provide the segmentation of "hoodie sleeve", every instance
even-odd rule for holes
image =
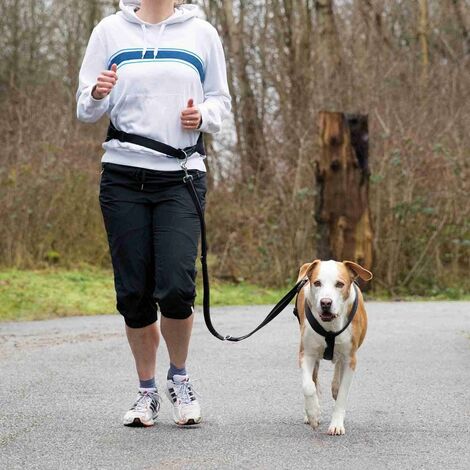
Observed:
[[[202,123],[199,130],[206,133],[216,133],[220,131],[222,122],[229,114],[231,109],[231,97],[229,91],[227,80],[226,65],[224,53],[221,41],[217,31],[213,27],[213,31],[206,65],[205,78],[203,86],[204,94],[204,102],[198,105],[202,118]]]
[[[108,109],[110,97],[109,94],[102,99],[98,100],[92,97],[91,93],[99,75],[103,71],[107,69],[107,55],[105,45],[102,39],[97,24],[92,32],[86,50],[79,74],[79,86],[76,94],[77,106],[77,117],[80,121],[92,123],[98,121],[105,113]]]

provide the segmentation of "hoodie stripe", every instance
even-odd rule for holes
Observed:
[[[204,62],[202,58],[194,52],[186,49],[177,48],[179,49],[171,48],[159,48],[159,50],[172,51],[178,51],[185,52],[192,55],[196,58],[202,63],[200,64],[204,64]],[[119,54],[123,52],[132,51],[141,51],[144,49],[136,47],[138,48],[127,48],[121,49],[115,52],[110,58],[108,62],[108,67],[110,67],[114,58],[115,57]],[[153,48],[149,48],[146,50],[152,50],[156,50]]]
[[[143,58],[142,56],[143,48],[136,48],[134,49],[128,49],[117,53],[112,56],[108,63],[108,70],[111,69],[112,64],[116,64],[118,66],[123,63],[130,61],[135,62],[145,61],[149,60],[153,61],[166,60],[175,60],[185,62],[196,69],[200,77],[201,82],[204,82],[205,76],[204,65],[201,59],[194,54],[184,50],[176,49],[159,49],[156,57],[154,57],[154,49],[147,49]]]

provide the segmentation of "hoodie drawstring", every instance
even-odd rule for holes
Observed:
[[[144,43],[143,48],[142,58],[143,60],[147,51],[147,47],[146,34],[147,30],[145,24],[141,23],[141,27],[143,34],[143,41]]]
[[[154,47],[154,59],[157,57],[160,41],[166,27],[166,24],[162,24],[159,30],[156,43]],[[143,48],[142,59],[144,59],[146,53],[148,48],[147,47],[147,28],[145,24],[141,22],[141,27],[143,34]]]
[[[157,57],[158,51],[160,45],[160,41],[164,31],[165,31],[166,25],[167,24],[162,24],[162,25],[160,28],[160,29],[159,33],[157,37],[157,41],[155,45],[154,55],[154,59]]]

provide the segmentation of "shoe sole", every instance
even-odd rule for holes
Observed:
[[[134,420],[132,422],[128,423],[124,423],[125,426],[130,427],[150,427],[154,425],[155,424],[154,422],[148,423],[148,424],[141,421],[140,418],[134,418]]]
[[[194,419],[195,418],[191,418],[189,419],[184,423],[182,423],[175,420],[176,421],[174,422],[180,426],[190,426],[200,424],[202,420],[202,417]]]

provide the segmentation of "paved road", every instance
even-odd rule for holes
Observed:
[[[222,344],[208,334],[199,313],[193,338],[191,368],[193,378],[200,378],[199,390],[203,396],[204,424],[198,427],[179,429],[171,423],[169,403],[164,402],[159,425],[148,429],[126,428],[119,422],[136,394],[133,366],[119,315],[0,325],[0,468],[55,469],[287,469],[319,468],[324,469],[470,469],[470,367],[470,303],[458,302],[435,303],[368,303],[370,330],[359,356],[358,370],[351,390],[345,437],[333,437],[325,435],[333,401],[328,391],[333,369],[329,363],[323,362],[320,376],[323,392],[323,422],[316,432],[303,423],[300,372],[297,368],[297,324],[287,311],[254,337],[241,344]],[[263,317],[267,309],[259,307],[215,308],[216,325],[226,333],[243,333]],[[167,363],[167,353],[161,350],[158,378],[162,384]]]

